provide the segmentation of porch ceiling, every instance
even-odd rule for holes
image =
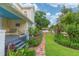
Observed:
[[[21,19],[26,20],[26,18],[28,22],[29,21],[30,23],[34,23],[31,21],[26,17],[20,13],[17,9],[12,7],[11,4],[7,3],[1,3],[0,6],[0,15],[13,19]]]
[[[1,16],[13,19],[21,19],[19,17],[12,13],[8,11],[2,7],[0,7],[0,15],[3,15]]]

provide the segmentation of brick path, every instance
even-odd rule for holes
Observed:
[[[35,51],[36,49],[36,56],[45,56],[45,33],[43,33],[43,36],[41,44],[37,47],[36,47]]]

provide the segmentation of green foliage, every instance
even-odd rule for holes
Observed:
[[[35,14],[35,19],[36,27],[40,29],[45,28],[47,28],[50,22],[49,21],[46,17],[46,14],[45,13],[41,11],[37,11]]]
[[[74,38],[72,38],[66,37],[61,34],[56,34],[54,40],[55,38],[55,42],[56,42],[64,46],[65,46],[75,49],[79,49],[79,39],[77,38],[72,37]]]
[[[74,18],[75,14],[73,12],[69,12],[67,13],[63,16],[62,17],[60,21],[62,22],[60,23],[69,24],[70,24],[74,22]]]
[[[49,28],[49,31],[52,31],[55,27],[55,25],[51,25]]]
[[[28,44],[30,47],[34,47],[39,45],[41,42],[42,38],[42,34],[41,29],[40,31],[37,27],[35,28],[31,28],[29,29],[29,33],[31,37],[30,36],[30,40],[28,40]]]
[[[78,38],[79,36],[79,30],[75,28],[76,27],[72,25],[70,26],[69,26],[66,32],[68,33],[70,38]]]
[[[46,48],[45,49],[46,52],[45,52],[46,56],[79,56],[79,50],[73,49],[68,47],[65,47],[60,44],[56,43],[54,40],[55,39],[54,34],[51,35],[51,33],[46,34]],[[78,44],[76,43],[77,46],[79,46],[79,43]],[[61,38],[63,38],[63,36],[61,35]],[[64,39],[61,39],[64,40],[66,38],[64,37]],[[59,36],[57,40],[59,39]],[[75,46],[75,43],[74,43],[74,46]],[[71,45],[73,45],[73,43]],[[67,39],[66,40],[67,40]],[[67,41],[66,41],[67,42]],[[64,44],[64,43],[63,44]],[[69,44],[68,44],[69,45]]]
[[[79,34],[79,30],[78,32],[79,28],[78,25],[77,27],[78,23],[77,21],[79,20],[78,17],[78,15],[76,15],[77,13],[74,14],[73,12],[71,13],[69,13],[65,14],[61,20],[61,24],[63,24],[64,30],[66,32],[67,32],[70,38],[77,38],[78,40]]]
[[[8,56],[35,56],[35,50],[32,50],[24,48],[22,49],[18,49],[20,50],[14,51],[10,50],[8,53]]]
[[[7,54],[9,56],[16,56],[16,52],[12,51],[14,50],[9,50]]]
[[[29,47],[33,47],[38,46],[41,42],[42,38],[40,34],[40,37],[38,39],[31,37],[33,38],[29,40],[28,43]]]
[[[67,47],[74,48],[74,49],[79,49],[79,27],[78,26],[79,25],[79,12],[78,11],[77,12],[73,12],[71,9],[65,8],[65,6],[63,7],[63,9],[62,9],[62,13],[64,13],[62,14],[62,17],[59,18],[60,19],[60,23],[58,23],[59,26],[56,26],[57,28],[60,28],[60,27],[63,28],[63,31],[66,32],[68,34],[66,38],[63,33],[63,35],[59,33],[59,34],[57,34],[55,35],[55,40],[58,43],[62,45],[67,46]],[[61,27],[61,25],[63,26]],[[62,32],[62,31],[59,31]],[[59,30],[59,29],[58,30]],[[60,29],[61,30],[61,29]]]
[[[73,12],[72,11],[70,8],[66,8],[64,5],[61,10],[62,13],[65,14],[69,12]]]
[[[15,51],[11,49],[8,50],[7,56],[35,56],[36,54],[34,49],[29,49],[30,44],[29,46],[28,42],[29,41],[25,42],[26,46],[24,48],[20,49],[19,49]]]
[[[29,34],[30,36],[34,36],[38,34],[39,33],[39,29],[36,27],[34,28],[29,28]]]
[[[36,39],[32,39],[28,41],[28,43],[30,47],[37,46],[38,44]]]

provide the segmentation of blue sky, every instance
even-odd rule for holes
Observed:
[[[37,4],[38,8],[43,11],[46,12],[51,12],[49,13],[54,14],[60,11],[60,7],[56,6],[53,7],[48,4],[42,3],[41,4]]]
[[[26,3],[22,5],[24,6],[22,7],[26,7],[30,6],[28,7],[33,6],[35,7],[35,11],[40,10],[46,13],[46,17],[50,20],[51,24],[49,25],[56,24],[57,23],[57,19],[62,13],[61,14],[61,9],[63,5],[67,8],[71,8],[73,11],[77,11],[78,9],[77,8],[79,4],[75,3],[27,3],[29,4]]]
[[[37,4],[37,5],[39,9],[40,10],[46,12],[47,18],[50,20],[51,24],[55,24],[57,21],[56,17],[58,16],[55,14],[60,13],[61,8],[60,8],[58,4],[58,6],[54,4],[53,5],[52,7],[50,4],[48,4],[42,3],[44,4],[40,3],[42,4]],[[56,15],[56,16],[55,17],[55,15]]]
[[[67,9],[68,8],[72,8],[75,12],[77,9],[78,4],[59,4],[53,3],[49,4],[45,3],[36,3],[38,4],[34,4],[36,10],[40,10],[45,12],[46,13],[46,17],[50,20],[51,24],[56,24],[57,20],[58,17],[60,17],[58,16],[62,14],[61,11],[62,6],[65,5]]]

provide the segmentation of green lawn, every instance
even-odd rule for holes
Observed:
[[[46,37],[46,51],[45,51],[47,56],[79,56],[79,50],[77,50],[65,47],[56,43],[55,41],[54,43],[54,35],[52,34],[47,34]]]

